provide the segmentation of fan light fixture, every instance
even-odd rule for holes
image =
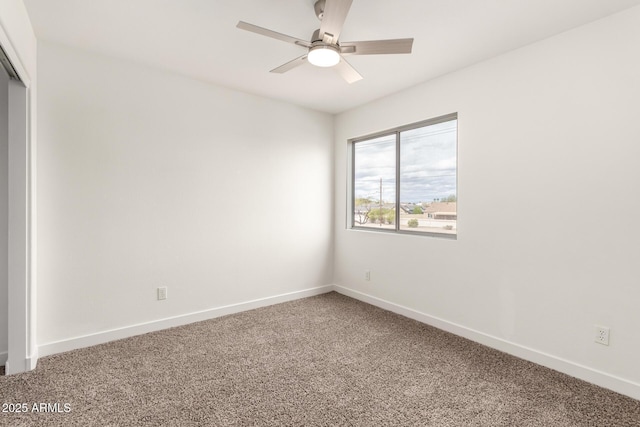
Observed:
[[[315,14],[320,21],[320,27],[313,32],[309,41],[294,37],[242,21],[238,21],[237,28],[296,45],[305,50],[304,54],[271,70],[270,72],[281,74],[308,63],[315,66],[327,68],[331,67],[349,84],[359,81],[363,78],[349,63],[345,57],[349,55],[406,54],[411,53],[413,38],[383,40],[349,41],[339,41],[345,20],[354,0],[317,0],[314,5]]]
[[[337,48],[329,45],[321,45],[310,48],[307,59],[313,65],[320,67],[331,67],[337,65],[340,61],[340,55]]]

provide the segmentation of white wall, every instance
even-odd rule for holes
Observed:
[[[640,7],[635,8],[512,52],[345,113],[336,117],[335,252],[335,282],[361,298],[413,309],[425,318],[477,339],[601,383],[640,398],[640,341],[637,334],[640,323],[640,275],[638,262],[640,235],[640,167],[640,55]],[[459,113],[459,166],[458,240],[451,240],[348,230],[346,226],[347,194],[347,139],[453,112]],[[611,327],[611,345],[607,347],[594,343],[594,323]],[[371,269],[371,282],[364,282],[364,269]]]
[[[8,275],[7,273],[8,265],[8,165],[7,161],[8,155],[8,77],[4,70],[0,68],[0,366],[6,361],[8,346],[8,307],[7,303],[8,297]]]
[[[13,51],[20,60],[20,64],[29,75],[31,79],[35,79],[36,75],[37,53],[37,41],[30,22],[23,0],[2,0],[0,3],[0,41],[5,49]],[[14,58],[11,58],[14,63],[14,67],[18,66]],[[2,40],[6,36],[7,40]]]
[[[39,87],[38,216],[38,342],[43,345],[203,310],[330,284],[332,271],[332,116],[212,85],[135,64],[42,42],[38,54]],[[156,301],[157,286],[168,286],[168,300]]]

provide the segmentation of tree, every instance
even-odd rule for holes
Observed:
[[[356,198],[355,201],[355,206],[361,206],[370,205],[374,202],[371,199],[367,198]]]
[[[356,198],[354,201],[355,206],[354,209],[354,222],[363,225],[369,222],[371,218],[370,217],[371,206],[373,202],[370,198]]]
[[[457,199],[456,195],[450,195],[445,198],[441,199],[441,201],[446,202],[456,202],[457,200]]]
[[[372,208],[369,213],[369,218],[372,223],[376,223],[385,224],[383,223],[391,224],[395,223],[395,211],[387,208]]]
[[[389,210],[389,211],[385,216],[385,217],[387,224],[395,224],[395,210]]]
[[[423,214],[423,211],[421,207],[419,206],[415,206],[413,209],[412,214]]]
[[[355,210],[354,213],[354,221],[357,223],[361,225],[365,224],[370,221],[368,220],[370,219],[369,215],[370,211],[369,209],[364,209],[366,210]]]
[[[381,209],[379,208],[372,208],[369,213],[369,217],[372,223],[379,223],[382,217],[383,217],[383,213]]]

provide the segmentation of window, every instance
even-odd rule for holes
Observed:
[[[453,114],[391,130],[371,136],[351,140],[352,154],[352,174],[351,227],[356,228],[455,237],[457,232],[457,114]]]

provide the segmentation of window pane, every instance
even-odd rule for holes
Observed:
[[[406,131],[400,133],[400,229],[408,231],[452,234],[456,234],[457,211],[456,207],[457,193],[456,183],[457,151],[457,119]]]
[[[353,225],[357,227],[367,227],[381,229],[395,229],[396,174],[395,170],[396,160],[396,135],[391,135],[360,142],[354,143],[354,182]]]

